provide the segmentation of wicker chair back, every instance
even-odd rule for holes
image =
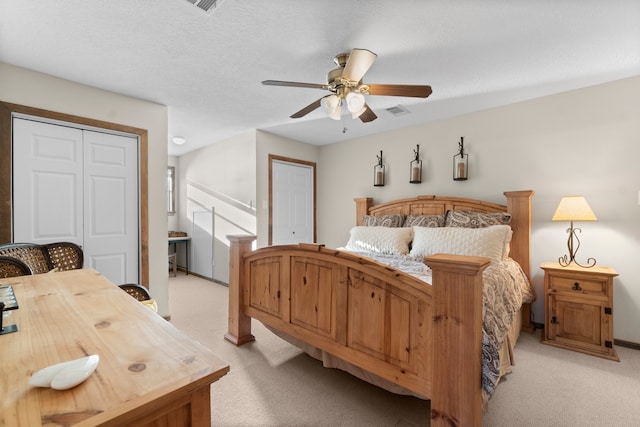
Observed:
[[[34,274],[37,274],[49,272],[53,268],[46,253],[42,248],[41,245],[29,243],[12,243],[8,244],[0,245],[0,256],[6,256],[19,259],[29,266]]]
[[[150,294],[146,288],[138,284],[123,284],[118,286],[134,298],[139,301],[146,301],[151,299]]]
[[[83,251],[78,245],[68,242],[60,242],[42,245],[31,243],[12,243],[0,245],[0,256],[6,256],[18,259],[29,266],[33,274],[45,273],[54,269],[62,271],[82,268],[83,264]]]
[[[43,245],[49,258],[52,267],[60,271],[78,269],[82,268],[84,260],[83,257],[83,251],[81,247],[71,242],[57,242]]]
[[[15,258],[4,256],[0,256],[0,278],[5,278],[21,276],[28,275],[32,274],[31,268],[27,264],[20,260]]]

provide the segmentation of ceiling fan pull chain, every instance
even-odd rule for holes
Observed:
[[[343,127],[342,132],[344,135],[347,131],[346,118],[345,114],[342,114],[342,108],[341,110],[341,116]]]

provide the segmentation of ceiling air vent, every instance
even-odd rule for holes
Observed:
[[[385,109],[389,112],[395,116],[399,116],[406,115],[410,113],[410,111],[400,105],[399,105]]]
[[[198,8],[201,11],[208,15],[210,15],[222,4],[224,0],[187,0],[187,2]]]

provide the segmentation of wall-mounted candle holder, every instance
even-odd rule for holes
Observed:
[[[421,183],[422,171],[422,162],[419,157],[419,144],[414,151],[414,159],[410,163],[410,183]]]
[[[453,180],[455,181],[468,180],[468,154],[464,153],[463,137],[462,136],[459,143],[458,141],[459,151],[453,158]]]
[[[382,149],[379,156],[377,156],[378,162],[374,167],[374,186],[384,186],[385,172],[385,167],[382,162]]]

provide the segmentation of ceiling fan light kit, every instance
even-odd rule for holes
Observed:
[[[378,117],[366,103],[365,95],[427,98],[432,92],[431,87],[426,85],[401,85],[379,84],[364,84],[361,80],[377,58],[376,54],[366,49],[352,49],[350,53],[342,53],[335,56],[334,61],[338,67],[328,72],[326,84],[320,84],[296,82],[273,80],[266,80],[261,83],[265,85],[311,88],[327,90],[333,93],[315,101],[292,115],[291,118],[301,118],[320,107],[324,107],[326,113],[334,120],[339,120],[342,114],[343,103],[353,119],[358,118],[365,124],[374,120]]]

